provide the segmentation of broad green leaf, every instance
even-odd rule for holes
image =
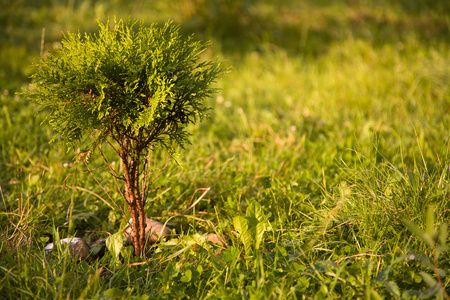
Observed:
[[[368,295],[367,299],[376,300],[382,300],[383,298],[383,296],[382,298],[380,294],[379,296],[379,293],[372,289],[369,289]]]
[[[449,223],[445,222],[440,226],[439,230],[438,237],[439,244],[437,248],[437,250],[439,251],[438,255],[439,254],[442,252],[448,251],[449,248],[447,244],[448,230],[448,224]]]
[[[434,247],[435,243],[432,237],[426,232],[419,228],[413,223],[408,220],[403,220],[404,224],[412,231],[414,235],[419,238],[427,244],[428,246],[433,247]]]
[[[384,284],[383,284],[393,296],[397,298],[401,296],[400,290],[397,284],[393,281],[387,281],[389,282],[384,282]]]
[[[103,296],[114,297],[122,297],[126,296],[125,292],[122,289],[118,288],[111,288],[103,292]]]
[[[257,250],[263,240],[264,233],[271,228],[270,224],[267,219],[261,206],[257,201],[251,202],[246,211],[246,217],[240,216],[233,218],[233,223],[236,230],[240,233],[240,237],[245,247],[247,255],[253,245]]]
[[[232,263],[237,261],[241,253],[240,252],[238,249],[232,246],[229,246],[222,254],[222,256],[225,262],[227,262]]]
[[[427,210],[426,221],[426,233],[431,237],[433,237],[435,232],[434,223],[434,206],[432,205],[433,206],[429,206]]]
[[[386,282],[388,280],[390,271],[392,270],[392,265],[389,265],[380,272],[377,274],[376,281],[381,282]]]
[[[266,221],[266,217],[265,216],[262,208],[260,204],[256,201],[252,201],[248,207],[247,206],[246,215],[248,217],[253,217],[257,219],[259,221]]]
[[[192,278],[192,272],[189,268],[185,273],[180,279],[181,281],[187,283],[185,282],[190,282]]]
[[[258,220],[258,223],[262,223],[265,224],[265,230],[271,230],[271,226],[270,223],[267,218],[262,207],[259,202],[255,201],[252,201],[248,207],[246,213],[246,217],[250,218],[254,218]]]
[[[266,229],[266,224],[262,222],[259,222],[254,229],[255,231],[255,236],[254,234],[255,240],[255,249],[258,249],[260,245],[261,241],[262,243],[264,233]]]
[[[118,260],[120,252],[123,246],[124,241],[123,238],[122,232],[118,232],[110,236],[106,239],[106,246],[108,250],[115,259]]]
[[[199,274],[202,274],[203,272],[203,267],[200,265],[198,265],[196,269]]]
[[[241,216],[237,216],[233,218],[233,224],[236,230],[241,234],[242,234],[248,231],[248,220],[245,218]]]
[[[434,287],[437,283],[436,279],[435,279],[429,274],[424,272],[420,272],[419,274],[427,284],[430,287]]]
[[[244,245],[246,253],[248,254],[252,245],[254,240],[255,240],[254,233],[253,235],[250,229],[249,231],[249,221],[245,218],[241,216],[238,216],[233,218],[233,224],[236,230],[239,232],[241,241]]]

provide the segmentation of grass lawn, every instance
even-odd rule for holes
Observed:
[[[442,0],[395,1],[225,0],[112,1],[98,0],[40,1],[22,0],[4,4],[0,17],[0,298],[13,299],[334,299],[449,298],[450,286],[447,225],[450,214],[450,2]],[[51,140],[54,132],[45,119],[45,114],[19,93],[28,87],[35,62],[62,39],[64,32],[96,32],[98,19],[103,22],[115,16],[162,23],[170,19],[181,26],[181,33],[212,41],[203,59],[225,61],[232,71],[215,84],[221,90],[209,101],[210,119],[189,128],[191,145],[179,150],[181,166],[172,161],[153,185],[162,187],[148,196],[147,217],[167,224],[175,235],[155,245],[149,258],[134,257],[131,245],[114,252],[111,242],[121,241],[120,233],[130,217],[112,209],[112,199],[126,210],[126,206],[100,154],[94,152],[87,167],[74,159],[73,152]],[[63,248],[46,255],[44,248],[49,242],[77,236],[89,243],[105,237],[111,241],[103,258],[74,262]],[[228,247],[221,252],[203,236],[213,232],[225,237]],[[163,166],[167,153],[156,151],[151,159],[154,170]],[[107,157],[121,169],[118,158],[107,151]]]

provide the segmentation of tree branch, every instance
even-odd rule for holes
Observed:
[[[99,145],[97,148],[100,152],[103,158],[103,159],[110,170],[115,182],[116,186],[124,200],[126,201],[126,197],[121,188],[117,180],[117,179],[124,180],[123,176],[118,176],[114,169],[112,167],[110,163],[109,163]]]
[[[94,179],[97,183],[102,189],[115,206],[121,211],[124,216],[126,216],[125,212],[123,211],[121,207],[117,205],[117,204],[112,198],[106,190],[100,183],[93,173],[92,172],[88,166],[87,162],[84,159],[83,161],[84,163],[87,168],[91,174]]]
[[[152,179],[143,189],[144,200],[145,199],[146,199],[149,192],[149,187],[161,176],[163,172],[167,167],[170,160],[170,155],[167,155],[166,161],[163,167],[154,171],[149,174],[149,176],[158,171],[159,171],[159,174],[153,178]]]

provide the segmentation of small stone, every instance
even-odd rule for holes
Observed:
[[[209,234],[205,236],[205,240],[208,242],[212,242],[213,244],[217,244],[221,246],[220,248],[213,252],[217,255],[221,253],[227,246],[225,239],[221,236],[216,234]]]
[[[67,246],[69,249],[70,255],[72,259],[77,260],[82,260],[86,259],[89,255],[90,251],[90,249],[86,242],[82,239],[80,238],[74,237],[72,238],[65,238],[60,240],[60,243],[62,247],[63,247]],[[49,243],[45,248],[45,253],[47,254],[53,250],[55,246],[55,243]]]
[[[215,244],[220,244],[222,246],[226,246],[226,242],[224,238],[222,236],[215,234],[209,234],[205,236],[206,241],[207,241],[211,242]]]
[[[158,242],[161,238],[170,235],[171,229],[159,222],[148,218],[146,220],[145,236],[147,241],[151,244]],[[130,219],[128,224],[123,231],[126,237],[126,244],[132,244],[133,237],[132,230],[132,219]]]

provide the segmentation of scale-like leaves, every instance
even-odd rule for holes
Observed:
[[[216,90],[210,85],[224,71],[217,62],[196,62],[207,43],[193,40],[192,36],[184,40],[178,33],[179,27],[168,21],[162,28],[153,23],[149,28],[136,21],[125,22],[118,20],[111,31],[109,23],[105,24],[99,23],[100,29],[97,34],[84,35],[69,33],[65,35],[60,48],[53,51],[37,65],[32,89],[26,92],[30,99],[49,111],[48,121],[69,146],[79,142],[85,133],[102,132],[109,136],[139,136],[146,144],[154,143],[171,147],[174,143],[182,146],[187,141],[186,125],[204,117],[208,108],[204,106],[204,100]]]

